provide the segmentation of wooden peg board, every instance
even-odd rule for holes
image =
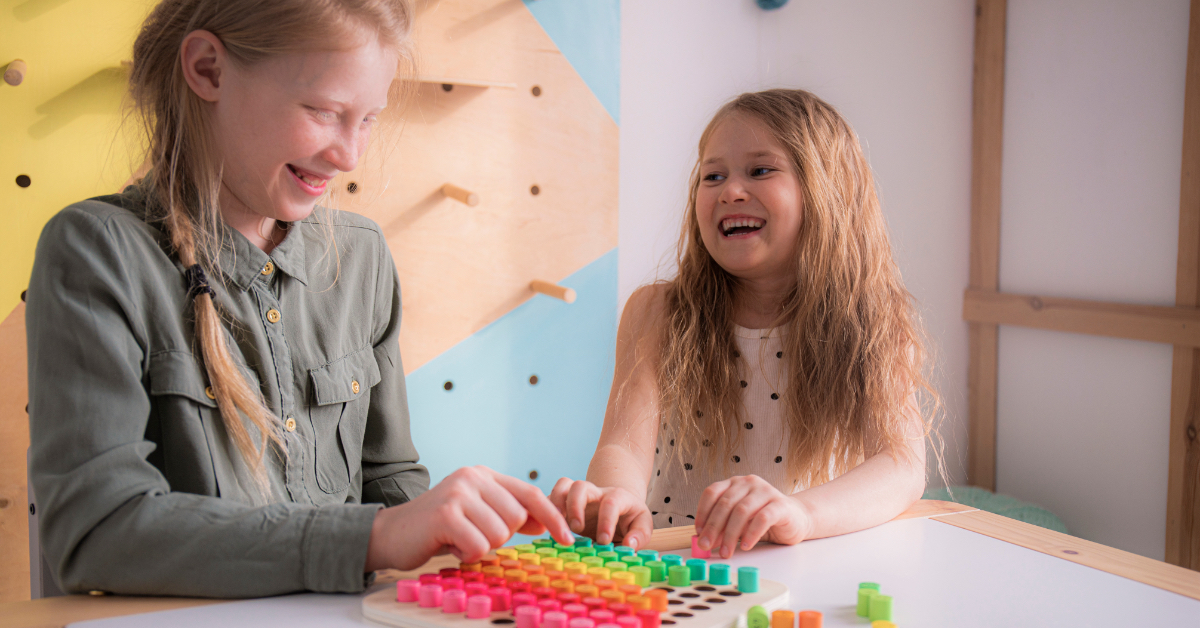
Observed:
[[[416,32],[421,75],[459,81],[448,92],[441,83],[421,82],[408,102],[385,111],[379,132],[358,170],[335,179],[333,203],[339,208],[363,214],[381,225],[395,258],[403,291],[404,317],[400,343],[407,374],[532,297],[531,279],[558,282],[617,246],[618,126],[521,0],[439,0],[419,5]],[[440,189],[447,181],[477,193],[482,201],[473,208],[445,196]],[[352,181],[357,192],[347,192]]]

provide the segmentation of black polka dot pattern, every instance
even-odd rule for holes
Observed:
[[[753,424],[749,422],[746,422],[744,425],[745,429],[750,430],[748,429],[753,429]]]
[[[695,519],[694,515],[687,515],[687,518],[690,519]]]
[[[660,453],[659,447],[658,449],[657,446],[655,451],[656,455]]]
[[[692,470],[693,466],[689,463],[685,463],[684,466],[685,470],[689,470],[688,471]]]
[[[776,357],[781,359],[783,355],[782,351],[780,351],[776,353]]]
[[[656,515],[659,514],[657,511],[652,511],[652,515]]]
[[[659,469],[656,474],[657,476],[661,476],[661,469]]]
[[[734,457],[733,455],[733,462],[736,463],[740,463],[740,456],[735,455]]]
[[[782,462],[782,456],[776,456],[774,460],[775,463],[779,463]]]
[[[708,447],[711,446],[711,441],[707,440],[704,440],[702,444],[704,447]]]
[[[779,398],[778,394],[776,393],[772,393],[771,395],[771,399],[774,400],[778,400]]]
[[[673,439],[671,439],[669,444],[672,446],[676,445],[675,444],[675,440]]]
[[[668,517],[668,522],[669,524],[673,523],[673,519],[672,517]]]
[[[742,388],[746,388],[748,385],[748,383],[747,382],[743,380],[744,381],[740,381],[740,385]]]
[[[671,498],[668,496],[664,498],[664,503],[670,503]]]

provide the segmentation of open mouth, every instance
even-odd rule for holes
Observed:
[[[723,236],[728,237],[733,237],[750,234],[759,230],[764,226],[765,221],[753,218],[727,218],[721,222],[720,227]]]
[[[288,163],[287,167],[293,176],[302,184],[307,187],[310,193],[319,193],[323,191],[328,181],[328,180],[303,170],[300,170]]]

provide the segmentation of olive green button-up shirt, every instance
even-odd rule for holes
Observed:
[[[398,346],[401,306],[397,274],[383,235],[373,222],[353,214],[320,209],[307,220],[292,224],[284,241],[268,255],[231,229],[220,257],[220,277],[208,276],[227,324],[229,346],[279,422],[287,451],[267,454],[272,502],[263,506],[247,467],[227,435],[200,359],[182,265],[171,253],[166,234],[149,220],[140,190],[129,187],[124,194],[81,202],[66,208],[48,223],[40,238],[27,298],[32,484],[39,511],[42,548],[65,591],[101,590],[133,594],[250,597],[297,591],[352,592],[364,589],[363,569],[372,522],[380,505],[395,505],[415,497],[428,488],[428,475],[411,443],[404,376]]]

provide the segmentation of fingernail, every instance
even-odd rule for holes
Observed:
[[[627,544],[631,549],[636,550],[638,546],[638,540],[636,536],[634,536],[627,539]]]
[[[723,558],[729,558],[731,554],[731,552],[728,546],[723,546],[721,550],[721,554]]]
[[[707,538],[701,537],[697,543],[701,550],[710,550],[712,544]]]
[[[572,530],[578,532],[582,531],[583,523],[577,519],[572,519],[570,526]]]

